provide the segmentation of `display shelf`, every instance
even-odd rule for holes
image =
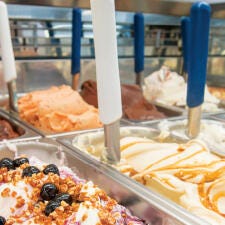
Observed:
[[[116,10],[121,11],[139,12],[150,13],[162,14],[166,15],[181,16],[189,15],[190,8],[193,2],[196,2],[196,0],[151,0],[115,0]],[[47,0],[43,1],[35,0],[5,0],[6,3],[15,4],[37,5],[46,6],[63,7],[67,7],[71,8],[73,7],[77,7],[85,9],[90,9],[90,0],[72,0],[74,1],[67,0],[61,1],[63,0]],[[220,18],[225,19],[225,0],[205,0],[210,3],[212,8],[212,17],[216,18]]]

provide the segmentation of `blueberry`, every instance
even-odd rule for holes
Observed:
[[[6,167],[8,170],[15,169],[14,165],[12,160],[8,158],[4,158],[0,160],[0,168]]]
[[[28,166],[30,167],[26,167],[23,171],[22,173],[22,177],[30,177],[34,174],[36,174],[40,172],[40,171],[37,167],[33,166]]]
[[[6,219],[4,217],[0,216],[0,225],[4,225],[6,223]]]
[[[47,174],[51,172],[52,173],[60,175],[59,172],[59,171],[56,165],[54,164],[49,164],[43,171],[43,173],[47,175]]]
[[[16,158],[18,159],[13,160],[13,163],[15,167],[21,167],[19,166],[26,163],[30,163],[29,162],[28,158],[22,157],[20,158]]]
[[[72,197],[67,193],[59,193],[61,194],[57,194],[54,199],[56,201],[60,201],[58,202],[64,201],[68,204],[71,205],[73,200],[72,201]]]
[[[50,200],[46,206],[45,211],[44,211],[46,216],[50,216],[48,215],[53,212],[53,211],[62,204],[60,203],[62,202],[58,201],[51,200],[51,202]]]
[[[55,197],[58,192],[58,190],[56,186],[54,186],[56,185],[51,183],[47,183],[43,185],[41,189],[40,196],[41,196],[43,200],[47,200],[47,201],[51,200]]]

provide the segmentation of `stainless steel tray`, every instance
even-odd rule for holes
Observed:
[[[100,166],[102,170],[106,168],[109,173],[113,173],[116,179],[121,179],[124,185],[128,185],[128,187],[140,194],[144,197],[145,201],[148,201],[151,206],[146,208],[145,209],[145,204],[141,206],[144,211],[149,212],[146,214],[156,214],[160,219],[155,221],[151,219],[150,222],[155,225],[157,224],[166,225],[188,224],[192,225],[199,224],[203,225],[208,223],[195,216],[188,212],[184,209],[171,201],[166,199],[160,195],[152,191],[128,177],[122,174],[115,169],[92,157],[73,146],[73,140],[81,135],[85,138],[85,137],[88,132],[84,132],[81,134],[75,134],[57,138],[56,140],[60,143],[71,149],[75,154],[79,155],[79,158],[83,158],[86,162],[90,162],[96,164]],[[156,139],[160,132],[152,128],[132,126],[128,126],[124,127],[125,131],[121,132],[121,136],[128,136],[132,135]],[[103,130],[90,131],[95,136],[91,139],[87,140],[87,144],[96,144],[103,140]],[[142,215],[142,218],[146,219],[147,218]],[[170,138],[170,142],[174,140]],[[165,219],[165,216],[170,218]]]
[[[216,120],[218,120],[222,122],[225,122],[225,113],[218,113],[220,114],[215,114],[211,115],[211,119],[212,118]]]
[[[87,180],[91,180],[105,190],[109,196],[113,197],[121,204],[125,206],[133,212],[137,216],[146,220],[147,223],[153,225],[180,225],[184,224],[193,225],[208,225],[198,218],[188,213],[178,206],[163,199],[159,196],[146,189],[141,185],[133,181],[110,167],[87,156],[79,151],[72,150],[63,146],[51,139],[45,139],[47,138],[34,141],[23,142],[3,144],[0,144],[0,157],[8,157],[13,158],[14,156],[15,146],[17,149],[18,155],[23,154],[27,155],[28,157],[35,156],[47,163],[54,163],[58,165],[62,165],[62,161],[60,156],[64,155],[64,162],[63,164],[69,167],[76,172],[78,176]]]
[[[188,111],[186,107],[185,106],[181,107],[183,106],[173,106],[169,105],[159,102],[153,102],[153,104],[155,104],[165,108],[166,108],[170,109],[183,113],[181,114],[186,116],[188,113]],[[217,112],[203,112],[203,115],[210,115],[222,113],[222,110],[225,110],[225,102],[221,101],[222,102],[217,105],[220,110],[221,108],[221,111]]]
[[[37,133],[36,133],[22,124],[23,123],[19,123],[14,117],[10,115],[5,113],[4,111],[0,110],[0,119],[3,119],[7,121],[13,126],[14,130],[18,132],[20,135],[21,136],[11,139],[7,139],[7,143],[8,142],[14,142],[28,140],[39,138],[41,136]],[[2,140],[4,141],[0,141],[0,143],[6,141],[6,140]]]
[[[18,113],[14,111],[9,111],[5,109],[0,109],[0,111],[1,111],[8,115],[13,117],[14,119],[18,121],[22,124],[35,132],[44,137],[53,138],[53,137],[62,136],[73,133],[79,133],[85,131],[95,130],[96,129],[84,130],[79,130],[67,132],[50,133],[48,132],[42,131],[39,129],[28,123],[20,118]],[[121,125],[125,125],[128,123],[126,122],[121,120]]]

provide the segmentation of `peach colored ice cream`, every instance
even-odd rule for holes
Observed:
[[[59,87],[51,87],[50,89],[38,91],[31,92],[22,97],[18,100],[18,104],[19,114],[22,119],[39,129],[43,131],[51,133],[62,132],[66,132],[75,130],[79,130],[97,128],[102,126],[99,117],[98,109],[86,103],[81,97],[78,92],[74,91],[70,86],[63,85]]]

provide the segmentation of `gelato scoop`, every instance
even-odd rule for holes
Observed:
[[[144,98],[141,89],[136,85],[131,85],[123,84],[121,88],[122,96],[123,117],[128,119],[135,120],[148,120],[164,118],[166,116],[161,112],[159,112],[155,106],[147,102]],[[81,91],[81,95],[86,102],[96,107],[98,107],[97,95],[97,85],[95,81],[88,80],[82,84]]]
[[[151,102],[158,102],[163,104],[172,106],[185,107],[186,101],[187,85],[183,77],[176,73],[171,71],[168,67],[163,66],[160,70],[153,73],[144,79],[143,93],[146,99]],[[202,110],[206,112],[216,112],[221,111],[218,106],[220,100],[215,97],[209,93],[207,86],[205,88],[205,93],[204,102],[202,106]]]
[[[121,162],[115,167],[121,172],[141,183],[152,190],[157,192],[175,202],[205,220],[214,225],[221,225],[225,224],[225,217],[224,219],[225,210],[224,206],[225,202],[224,198],[225,186],[225,166],[224,159],[211,153],[204,143],[198,140],[190,141],[186,144],[170,143],[160,143],[148,138],[144,137],[127,136],[120,139]],[[80,135],[81,139],[77,138],[75,146],[80,149],[99,158],[100,136],[94,141],[92,136],[86,135],[86,141],[84,141],[84,137]],[[89,146],[89,148],[85,147],[85,142],[87,142],[87,138],[96,145]]]
[[[1,221],[5,221],[5,225],[25,224],[52,225],[60,224],[61,225],[91,225],[89,224],[98,225],[144,225],[144,222],[131,214],[128,210],[106,195],[106,193],[91,182],[80,179],[74,172],[67,167],[58,167],[53,164],[46,164],[33,157],[30,161],[26,158],[20,157],[13,160],[4,157],[0,161],[0,203],[5,206],[0,208]],[[39,163],[31,164],[31,161]]]
[[[14,130],[11,124],[7,121],[2,119],[2,121],[0,118],[0,141],[6,139],[11,139],[15,138],[19,136],[19,134],[15,131]]]
[[[51,133],[64,132],[78,130],[88,129],[101,127],[102,125],[99,119],[98,109],[84,102],[79,93],[73,90],[68,86],[63,85],[59,87],[53,87],[47,90],[44,90],[31,92],[22,97],[18,100],[18,104],[19,114],[22,119],[39,129],[43,131]]]

